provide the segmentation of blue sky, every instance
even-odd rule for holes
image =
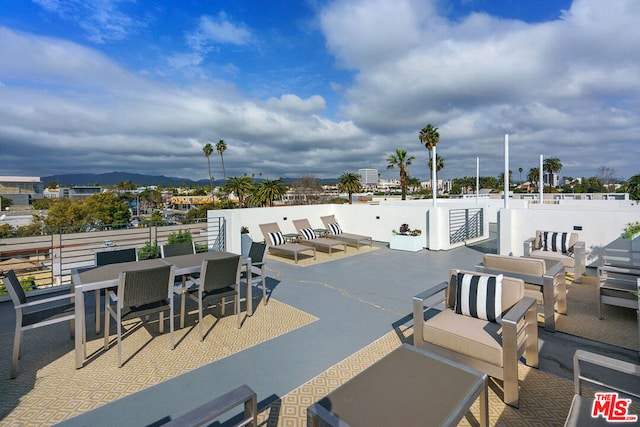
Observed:
[[[229,177],[248,173],[270,178],[310,175],[328,179],[363,167],[376,166],[385,178],[397,177],[397,170],[386,171],[386,156],[400,146],[417,158],[409,168],[412,175],[427,179],[427,153],[417,140],[420,129],[430,122],[440,129],[438,153],[446,159],[442,179],[475,175],[475,157],[480,156],[481,174],[497,176],[503,169],[503,134],[510,134],[510,169],[538,167],[539,155],[561,158],[564,176],[597,176],[599,166],[606,166],[622,179],[638,173],[640,126],[640,2],[633,0],[529,0],[373,0],[243,1],[5,0],[0,15],[0,158],[3,175],[41,175],[122,171],[200,179],[207,178],[207,164],[201,146],[226,140],[225,164]],[[214,177],[223,178],[218,155],[212,159]]]

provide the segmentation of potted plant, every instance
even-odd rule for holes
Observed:
[[[637,222],[628,223],[626,227],[623,229],[622,238],[631,241],[631,250],[635,252],[640,252],[640,221],[635,221]]]
[[[241,254],[243,257],[247,257],[249,253],[252,241],[252,238],[249,232],[249,231],[248,227],[244,226],[242,226],[240,231],[241,233]]]
[[[421,250],[423,246],[422,243],[421,230],[417,229],[411,229],[408,224],[402,224],[399,229],[399,231],[393,230],[390,240],[390,249],[402,250],[415,252]]]

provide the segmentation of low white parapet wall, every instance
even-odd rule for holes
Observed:
[[[276,222],[283,234],[297,232],[293,225],[293,220],[307,218],[313,228],[324,228],[321,216],[334,215],[344,232],[370,236],[377,241],[388,242],[393,230],[398,231],[401,225],[407,223],[411,229],[420,229],[423,247],[435,250],[443,250],[458,246],[449,244],[449,210],[455,208],[471,208],[480,207],[485,209],[484,221],[485,239],[488,235],[488,219],[486,203],[479,204],[471,203],[456,203],[451,206],[441,206],[433,208],[430,200],[420,201],[386,202],[375,204],[362,204],[344,205],[330,204],[238,209],[209,211],[209,217],[224,217],[226,221],[226,239],[227,249],[240,254],[241,248],[240,227],[248,227],[253,240],[262,241],[263,237],[259,227],[260,224]],[[428,221],[430,210],[434,210],[434,220]]]
[[[586,202],[567,206],[559,205],[542,205],[532,206],[528,209],[504,209],[499,211],[498,232],[498,250],[500,254],[511,254],[515,256],[523,256],[523,242],[527,239],[534,236],[536,230],[577,232],[580,240],[584,241],[586,246],[588,264],[597,263],[604,248],[630,248],[631,242],[621,238],[623,228],[630,222],[640,221],[640,206],[609,206],[607,210],[599,203]]]

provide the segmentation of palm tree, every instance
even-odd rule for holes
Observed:
[[[353,193],[361,190],[362,186],[360,178],[358,174],[351,172],[345,172],[340,176],[338,186],[338,190],[342,192],[347,192],[349,196],[349,204],[352,204],[352,197]]]
[[[413,192],[420,190],[421,186],[421,182],[419,178],[417,177],[408,176],[407,179],[407,183],[408,187],[412,189]]]
[[[231,177],[225,182],[224,186],[224,190],[228,193],[234,193],[238,198],[240,207],[246,207],[246,195],[252,191],[254,187],[254,181],[250,176],[245,175],[240,177]]]
[[[444,168],[445,164],[444,159],[438,154],[436,154],[436,172],[439,172]],[[429,170],[432,170],[432,159],[430,159],[429,162]]]
[[[521,167],[518,168],[519,174],[519,179],[520,183],[522,183],[522,179],[521,175],[523,171],[523,168]]]
[[[539,168],[535,167],[530,169],[527,175],[527,180],[528,180],[530,184],[529,188],[533,187],[536,191],[538,186],[539,172]]]
[[[408,156],[406,150],[402,148],[396,148],[396,152],[389,155],[385,160],[389,163],[386,169],[392,169],[397,166],[400,170],[400,180],[402,196],[401,199],[406,201],[407,185],[407,179],[408,173],[407,166],[411,165],[412,161],[415,160],[415,156]]]
[[[226,181],[227,180],[225,168],[224,164],[223,155],[224,151],[226,151],[227,147],[226,142],[222,139],[220,139],[218,143],[216,145],[216,149],[217,151],[220,155],[222,164],[224,180]]]
[[[640,200],[640,174],[636,174],[628,179],[625,183],[625,187],[627,192],[629,193],[632,200]]]
[[[439,141],[439,137],[438,128],[437,128],[430,124],[429,124],[421,130],[419,134],[419,139],[421,143],[429,152],[429,164],[431,165],[433,154],[433,149]],[[430,175],[430,181],[433,177],[431,166],[429,167]]]
[[[252,204],[260,206],[272,206],[275,200],[282,200],[288,189],[288,187],[283,182],[281,178],[277,180],[262,180],[256,185],[253,193],[250,199],[251,199]]]
[[[552,157],[544,159],[543,164],[543,170],[548,173],[548,180],[547,184],[551,186],[552,184],[552,174],[558,173],[562,169],[562,165],[561,160],[557,158]]]
[[[206,156],[208,164],[208,168],[210,181],[211,189],[211,193],[213,196],[213,177],[211,173],[210,159],[210,155],[213,153],[213,146],[209,143],[207,143],[203,148],[204,155]]]

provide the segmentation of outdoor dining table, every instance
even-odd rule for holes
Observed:
[[[86,357],[86,335],[85,314],[84,293],[117,286],[120,272],[151,268],[167,265],[175,265],[175,276],[185,276],[193,273],[200,272],[202,261],[208,259],[217,259],[237,255],[229,252],[204,252],[195,254],[184,255],[159,259],[153,259],[105,265],[97,267],[72,269],[72,281],[74,289],[76,321],[75,326],[75,365],[76,369],[83,367]],[[242,264],[246,267],[248,280],[246,280],[247,291],[246,296],[247,316],[253,315],[251,281],[251,259],[243,257]]]

